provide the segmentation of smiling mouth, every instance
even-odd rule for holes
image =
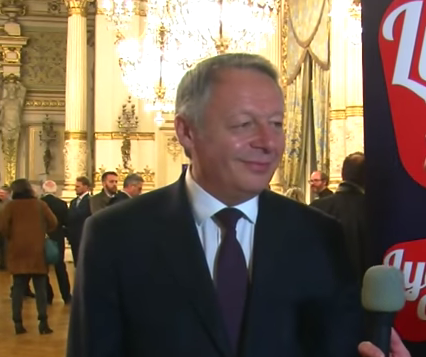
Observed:
[[[271,165],[271,162],[261,162],[247,161],[243,161],[244,164],[252,171],[263,172],[268,171]]]

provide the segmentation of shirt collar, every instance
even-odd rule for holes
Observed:
[[[89,195],[89,191],[86,191],[86,192],[82,194],[79,196],[78,197],[79,200],[82,200],[88,193]]]
[[[190,172],[192,168],[188,167],[185,176],[185,182],[190,202],[194,215],[195,220],[197,225],[200,225],[215,214],[221,210],[228,207],[223,203],[211,195],[200,186],[193,178]],[[240,210],[251,223],[255,223],[257,218],[258,210],[258,196],[233,207]]]

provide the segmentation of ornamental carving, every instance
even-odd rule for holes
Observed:
[[[87,156],[87,142],[79,140],[74,140],[66,140],[64,144],[64,160],[65,182],[74,182],[78,176],[87,176],[87,168],[86,164]]]
[[[173,161],[175,161],[182,151],[182,147],[179,142],[176,136],[175,135],[173,136],[168,138],[167,141],[167,150],[169,154],[171,154]]]
[[[144,182],[149,183],[147,182],[152,183],[154,182],[155,174],[148,166],[146,166],[141,173],[140,173],[144,181]]]
[[[65,88],[66,78],[66,59],[67,33],[65,32],[30,32],[26,33],[30,38],[27,45],[22,48],[22,60],[21,75],[24,85],[28,88],[32,88],[52,86]]]

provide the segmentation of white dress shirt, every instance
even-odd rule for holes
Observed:
[[[77,197],[76,206],[78,207],[80,203],[85,196],[89,194],[89,191],[86,191],[86,192]]]
[[[198,185],[192,177],[189,167],[186,171],[185,180],[190,202],[199,236],[205,253],[207,262],[212,278],[214,277],[215,266],[216,258],[221,239],[222,233],[220,228],[212,218],[218,212],[223,209],[229,207],[215,198]],[[245,258],[247,266],[250,271],[254,236],[254,230],[258,212],[258,196],[234,207],[244,213],[244,217],[239,220],[236,228],[237,238],[242,248]]]

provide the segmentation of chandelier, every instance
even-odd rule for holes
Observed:
[[[180,15],[177,22],[178,28],[185,28],[190,34],[193,49],[197,51],[200,59],[228,52],[250,52],[255,53],[264,47],[267,38],[275,32],[277,14],[280,10],[280,0],[176,0],[179,4]]]
[[[101,11],[106,17],[107,21],[111,22],[116,30],[120,32],[126,29],[132,20],[134,12],[134,4],[133,0],[102,0],[101,4],[99,7]]]
[[[121,55],[119,61],[122,72],[123,81],[127,87],[131,95],[143,100],[145,110],[157,112],[155,119],[156,125],[160,125],[164,122],[163,113],[173,113],[177,86],[185,71],[184,66],[174,59],[179,55],[169,47],[166,41],[169,31],[162,23],[154,33],[148,30],[142,43],[137,39],[130,39],[121,41],[118,45],[117,49]]]

